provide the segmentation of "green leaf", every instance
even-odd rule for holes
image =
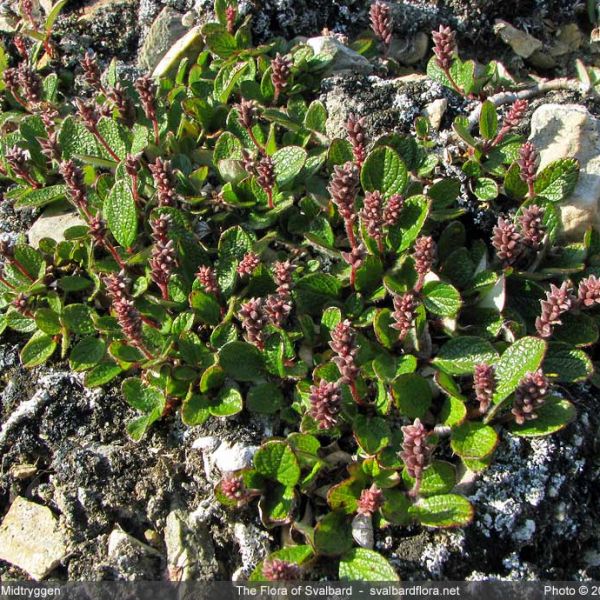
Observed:
[[[348,517],[342,511],[333,511],[325,515],[315,526],[313,542],[317,553],[327,556],[336,556],[349,551],[353,544],[351,529]]]
[[[585,381],[593,372],[593,365],[591,360],[587,354],[581,350],[573,348],[569,345],[558,343],[551,343],[543,363],[543,367],[545,374],[556,379],[557,381],[565,383],[571,383]]]
[[[35,189],[19,197],[14,204],[15,209],[30,208],[39,208],[65,198],[67,187],[62,184],[58,184],[39,189]]]
[[[71,351],[69,359],[70,368],[75,371],[85,371],[90,369],[100,362],[104,356],[106,351],[106,344],[102,339],[90,336],[82,339],[75,345]]]
[[[276,384],[267,382],[259,384],[250,388],[246,400],[246,405],[249,411],[261,414],[274,414],[278,412],[283,405],[284,399],[282,392]]]
[[[228,159],[233,160],[242,160],[243,156],[242,150],[243,146],[239,139],[232,133],[228,131],[224,131],[219,137],[215,145],[213,152],[213,163],[218,165],[219,161]]]
[[[194,310],[201,322],[210,325],[217,325],[220,320],[221,309],[219,304],[213,295],[201,290],[193,290],[190,295],[189,300],[190,305]]]
[[[392,316],[392,311],[387,308],[382,308],[384,309],[378,310],[373,321],[373,327],[378,341],[384,346],[389,349],[391,349],[398,339],[398,331],[391,326],[395,322]]]
[[[431,527],[454,527],[467,525],[472,521],[474,514],[474,509],[468,500],[461,496],[454,494],[444,494],[421,499],[410,509],[410,513],[423,525]]]
[[[216,404],[211,404],[209,408],[210,414],[217,417],[226,417],[234,415],[242,411],[243,407],[243,400],[239,389],[232,387],[222,388],[216,400]]]
[[[562,325],[558,326],[554,328],[553,336],[555,340],[575,346],[587,346],[597,343],[599,335],[598,326],[593,318],[583,313],[567,313],[561,316]]]
[[[119,159],[124,160],[127,155],[129,142],[127,130],[120,124],[111,117],[101,117],[98,122],[97,127],[99,132],[113,152],[117,155]],[[107,159],[114,160],[104,147],[101,147],[101,154]]]
[[[199,394],[191,394],[184,400],[181,413],[183,423],[189,426],[203,425],[210,416],[209,406],[211,405],[211,400],[206,396]]]
[[[520,166],[515,162],[507,171],[504,180],[504,193],[510,198],[514,200],[522,200],[527,195],[528,187],[526,183],[522,180]]]
[[[463,422],[467,414],[466,406],[462,400],[453,396],[447,396],[440,410],[439,417],[440,421],[446,426],[453,427]]]
[[[479,200],[486,202],[495,199],[498,195],[498,185],[492,178],[481,177],[476,179],[473,186],[473,191]]]
[[[230,296],[234,288],[237,276],[237,267],[244,255],[252,249],[252,239],[244,229],[239,226],[235,226],[224,231],[221,235],[218,247],[217,275],[220,288],[224,296]]]
[[[419,494],[426,497],[450,492],[456,484],[456,468],[450,463],[443,461],[434,461],[423,470],[421,484],[419,488]],[[410,476],[405,468],[402,473],[402,477],[408,489],[412,489],[416,480]]]
[[[102,386],[114,379],[122,372],[122,368],[113,361],[106,361],[94,367],[89,371],[86,372],[84,380],[85,387],[93,388]]]
[[[56,349],[57,345],[53,337],[42,332],[36,332],[30,339],[20,352],[20,357],[22,365],[29,368],[43,364],[53,354]]]
[[[456,315],[460,309],[461,305],[461,300],[460,293],[452,285],[438,281],[431,281],[426,283],[423,287],[424,304],[426,309],[430,312],[437,315],[451,317]]]
[[[273,482],[268,488],[259,503],[259,510],[264,524],[268,527],[290,522],[291,515],[295,500],[295,492],[293,487]]]
[[[51,309],[47,308],[41,308],[36,310],[35,315],[35,322],[37,326],[41,331],[50,335],[56,335],[60,333],[62,329],[58,313]]]
[[[509,428],[512,434],[525,437],[539,437],[548,435],[560,430],[570,423],[576,417],[576,410],[573,404],[567,400],[557,397],[553,397],[545,401],[543,405],[536,409],[537,418],[527,421],[521,425],[513,423]]]
[[[89,335],[95,333],[95,327],[92,319],[90,307],[83,304],[79,304],[75,303],[65,307],[62,314],[62,321],[67,328],[74,333],[81,335]]]
[[[470,421],[462,424],[452,430],[451,439],[451,449],[462,458],[471,459],[481,459],[491,454],[494,450],[498,442],[498,437],[496,432],[492,427],[475,422]]]
[[[282,187],[292,182],[295,177],[300,173],[306,162],[307,154],[305,150],[298,146],[285,146],[276,152],[272,157],[275,164],[275,173],[278,186]]]
[[[381,510],[382,516],[388,521],[396,525],[406,525],[410,520],[409,509],[412,504],[405,492],[395,488],[391,489],[386,489],[383,491],[385,500]]]
[[[241,62],[234,65],[226,64],[219,70],[214,82],[214,96],[216,100],[224,104],[226,104],[235,86],[239,81],[247,69],[249,63]]]
[[[311,273],[301,278],[297,281],[292,293],[299,312],[305,312],[311,314],[319,314],[327,303],[337,300],[341,296],[342,285],[338,278],[325,273]]]
[[[362,415],[358,415],[354,420],[353,427],[354,433],[358,443],[367,455],[371,456],[376,454],[390,443],[391,431],[386,420],[380,417],[366,417]]]
[[[304,119],[304,126],[309,129],[322,133],[326,133],[327,111],[323,103],[317,100],[311,102]]]
[[[257,451],[254,457],[254,466],[258,473],[285,486],[292,487],[298,483],[300,476],[300,468],[295,454],[287,443],[279,441],[271,441],[262,445]]]
[[[358,501],[364,488],[364,481],[353,478],[349,478],[338,484],[332,486],[327,493],[327,501],[332,510],[343,512],[347,514],[352,514],[356,512],[358,505]]]
[[[432,362],[447,373],[451,375],[465,375],[472,374],[475,366],[480,363],[494,364],[499,358],[498,353],[491,343],[479,337],[469,336],[462,336],[450,340],[443,345]]]
[[[224,30],[214,30],[216,31],[211,31],[205,35],[205,41],[207,46],[213,53],[222,58],[228,58],[237,51],[237,44],[234,36]],[[221,101],[226,102],[226,99]]]
[[[353,156],[352,145],[348,140],[336,138],[333,139],[329,148],[327,160],[329,169],[332,170],[335,165],[342,165],[353,160]]]
[[[432,392],[428,382],[424,377],[415,373],[409,373],[398,376],[392,383],[391,389],[394,400],[401,414],[413,419],[418,418],[423,418],[431,406],[432,400]]]
[[[82,291],[92,286],[92,281],[84,277],[75,275],[61,277],[58,281],[58,286],[63,290],[67,292],[77,292]]]
[[[233,341],[224,345],[219,352],[219,363],[226,373],[231,377],[239,381],[253,381],[260,377],[264,372],[265,366],[263,354],[254,346],[248,343],[240,341]]]
[[[362,186],[365,191],[379,191],[386,197],[403,192],[408,181],[408,171],[405,164],[395,150],[386,146],[379,146],[369,153],[362,167],[361,174],[361,182]]]
[[[493,397],[493,402],[497,404],[502,401],[514,392],[522,378],[529,372],[533,372],[540,367],[546,351],[546,343],[538,338],[532,337],[524,337],[517,341],[506,349],[495,366],[496,374],[498,385]]]
[[[486,99],[481,106],[479,125],[480,132],[484,139],[489,140],[493,140],[497,134],[498,128],[498,118],[495,105],[490,101]]]
[[[538,174],[534,183],[534,189],[536,194],[552,202],[561,202],[569,197],[575,188],[579,175],[579,163],[577,159],[571,158],[566,159],[560,159],[549,164]]]
[[[386,582],[398,582],[400,580],[396,572],[390,563],[380,554],[372,550],[364,548],[354,548],[343,556],[340,560],[339,567],[339,579],[343,581],[363,581]]]
[[[62,159],[67,160],[73,158],[74,155],[93,156],[99,154],[95,137],[79,122],[72,116],[67,116],[64,120],[60,128],[58,135],[58,143],[62,153]]]
[[[123,381],[122,386],[122,392],[128,404],[143,413],[148,414],[154,413],[159,410],[160,412],[157,418],[161,415],[165,405],[165,397],[161,390],[154,386],[148,384],[137,377],[131,377]]]
[[[116,181],[110,193],[103,203],[103,211],[108,227],[118,243],[125,248],[129,248],[135,240],[137,235],[137,210],[129,182],[129,178]]]

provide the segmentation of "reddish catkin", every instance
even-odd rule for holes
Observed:
[[[431,236],[421,236],[416,240],[413,253],[412,255],[414,260],[415,268],[418,275],[418,280],[415,286],[415,290],[418,291],[422,288],[425,276],[430,272],[437,253],[437,247]]]
[[[271,67],[272,71],[271,78],[275,90],[274,101],[276,104],[282,91],[288,87],[289,81],[291,74],[292,60],[288,57],[277,53],[275,57],[271,62]]]
[[[216,274],[214,268],[210,266],[203,265],[198,268],[196,275],[196,277],[204,289],[205,292],[213,295],[218,296],[220,292]]]
[[[578,287],[578,304],[580,308],[585,309],[591,308],[595,305],[600,303],[600,280],[596,275],[591,275],[581,280]]]
[[[260,263],[260,257],[256,253],[252,252],[246,252],[237,267],[237,274],[243,277],[247,277],[251,276],[254,271]]]
[[[360,211],[360,215],[368,236],[376,242],[379,252],[382,253],[384,249],[383,244],[383,198],[379,191],[367,192],[365,196],[362,210]]]
[[[268,323],[269,319],[264,306],[265,302],[263,298],[253,298],[242,304],[238,312],[238,316],[245,331],[247,341],[253,344],[260,349],[264,349],[264,329]]]
[[[310,416],[315,420],[319,429],[329,429],[335,426],[338,421],[338,416],[341,410],[341,404],[342,398],[340,386],[335,382],[328,382],[323,380],[317,385],[311,386],[309,400],[311,406],[309,412]]]
[[[371,516],[379,510],[385,501],[383,493],[374,482],[369,489],[362,490],[358,503],[357,513],[366,516]]]
[[[242,501],[247,495],[242,478],[237,476],[230,475],[223,478],[220,483],[220,487],[223,495],[231,501],[238,502]]]
[[[359,170],[353,162],[346,162],[343,166],[335,165],[328,189],[333,202],[336,206],[340,215],[344,222],[347,236],[351,247],[353,248],[357,245],[354,233],[354,223],[357,217],[354,204],[357,193],[359,181]]]
[[[522,236],[517,230],[516,226],[512,222],[501,217],[498,217],[497,225],[493,227],[492,244],[496,251],[496,255],[505,267],[513,265],[523,253],[523,241]]]
[[[560,316],[572,309],[573,301],[567,282],[563,282],[560,287],[550,283],[550,291],[546,293],[546,299],[540,301],[541,309],[541,315],[536,319],[535,326],[538,333],[542,338],[548,338],[552,336],[554,327],[562,324]]]
[[[401,429],[404,436],[400,456],[404,463],[408,473],[415,481],[411,494],[416,495],[419,491],[423,471],[428,464],[430,455],[430,449],[427,443],[427,439],[428,433],[421,421],[417,417],[412,425],[403,426]]]
[[[416,311],[418,304],[415,293],[410,291],[394,297],[393,300],[394,311],[392,317],[394,321],[391,326],[398,331],[399,339],[401,341],[405,338],[413,326],[416,315]]]
[[[439,30],[431,32],[434,44],[433,51],[436,57],[436,61],[439,67],[444,70],[449,70],[456,51],[456,34],[449,26],[440,25]]]
[[[353,386],[360,368],[356,365],[356,356],[358,352],[358,347],[356,343],[356,333],[349,320],[344,320],[337,324],[331,331],[331,341],[329,345],[336,355],[332,361],[337,365],[341,375],[341,382]]]
[[[544,210],[536,204],[532,204],[524,209],[518,220],[523,238],[524,243],[535,250],[539,249],[542,243],[545,233],[545,227],[543,223]]]
[[[474,389],[476,398],[479,403],[479,411],[482,415],[487,412],[491,403],[492,398],[496,388],[495,373],[494,367],[485,363],[480,363],[475,366],[473,380]]]
[[[546,398],[549,388],[549,382],[541,369],[536,371],[527,373],[520,383],[515,392],[515,397],[513,407],[511,411],[517,424],[522,424],[526,421],[538,418],[535,410],[543,404]]]
[[[529,141],[523,144],[519,152],[519,159],[517,163],[521,169],[520,174],[521,178],[528,186],[529,197],[531,198],[535,196],[534,185],[540,157],[535,145]]]
[[[383,42],[387,49],[390,45],[392,40],[393,28],[390,5],[378,0],[370,6],[370,20],[371,28],[376,37]]]
[[[301,575],[301,568],[296,564],[274,558],[269,560],[265,560],[263,564],[263,576],[269,581],[292,581],[300,579]]]
[[[346,124],[347,133],[352,146],[354,161],[359,169],[362,165],[366,157],[365,136],[365,117],[360,118],[351,113],[348,117]]]
[[[256,165],[257,175],[256,181],[267,195],[268,203],[268,207],[273,210],[274,206],[274,201],[273,194],[275,183],[275,164],[271,156],[265,155],[260,158],[260,159]]]

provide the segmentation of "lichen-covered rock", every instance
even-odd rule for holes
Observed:
[[[579,160],[581,169],[577,186],[570,198],[560,206],[565,236],[568,239],[579,239],[588,226],[600,224],[600,120],[596,118],[583,106],[571,104],[543,104],[533,113],[531,124],[531,139],[540,151],[541,157],[540,169],[553,161],[573,156]]]
[[[147,34],[138,55],[138,65],[142,68],[152,71],[158,65],[160,61],[174,44],[180,38],[185,34],[186,30],[182,23],[182,14],[170,7],[166,6],[159,14],[154,21]]]
[[[367,74],[372,72],[373,67],[367,59],[339,41],[333,36],[321,36],[308,39],[306,43],[313,51],[316,56],[320,54],[331,57],[331,61],[327,68],[327,74],[346,72],[351,72],[361,74]]]

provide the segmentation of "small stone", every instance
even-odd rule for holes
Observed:
[[[248,446],[238,442],[232,444],[223,441],[212,455],[213,462],[222,473],[227,473],[236,471],[251,466],[253,457],[257,449],[257,446]]]
[[[348,72],[367,74],[371,73],[373,68],[370,62],[363,56],[343,44],[333,36],[320,36],[307,39],[306,44],[313,49],[315,55],[331,56],[332,60],[325,71],[324,77],[333,73]]]
[[[19,465],[15,465],[10,469],[10,473],[13,478],[19,480],[24,480],[29,479],[35,476],[37,472],[37,467],[32,464],[23,464]]]
[[[533,36],[514,27],[509,23],[501,19],[495,20],[494,32],[500,37],[502,41],[509,45],[517,55],[523,58],[528,58],[543,47],[543,43]]]
[[[71,211],[67,212],[57,210],[53,208],[49,208],[34,222],[28,232],[29,243],[35,248],[37,248],[41,239],[45,238],[49,238],[59,242],[65,240],[64,234],[67,229],[74,226],[86,225],[85,221],[76,213]]]
[[[417,32],[413,37],[406,39],[402,39],[394,38],[392,42],[389,54],[398,60],[401,64],[408,65],[416,64],[426,56],[429,44],[429,37],[423,32]]]
[[[183,14],[168,6],[166,6],[161,11],[152,24],[141,48],[138,55],[138,66],[146,70],[151,71],[159,64],[161,60],[177,40],[186,33],[186,29],[181,22]]]
[[[167,549],[168,572],[171,581],[204,580],[214,577],[219,568],[215,558],[215,552],[211,537],[206,527],[200,525],[181,510],[174,510],[167,516],[164,534],[165,545]]]
[[[354,518],[351,525],[352,531],[352,536],[359,546],[364,548],[373,549],[374,545],[374,533],[372,519],[373,517],[361,514],[357,514]]]
[[[540,152],[541,160],[539,168],[541,170],[553,161],[565,158],[577,158],[580,164],[579,178],[573,194],[559,205],[562,219],[565,239],[579,240],[589,225],[600,225],[600,120],[592,116],[584,106],[572,104],[545,104],[536,109],[532,116],[531,125],[531,139]]]
[[[432,127],[436,131],[440,129],[441,123],[449,102],[444,98],[434,100],[434,101],[427,105],[423,111],[423,113],[428,119]]]
[[[561,27],[556,37],[556,41],[550,46],[549,51],[551,55],[556,57],[578,51],[583,44],[584,36],[576,23],[571,23]]]
[[[108,540],[108,562],[106,566],[115,572],[118,579],[126,581],[138,581],[144,579],[148,573],[162,570],[166,567],[163,555],[155,549],[123,531],[117,527],[111,533]]]
[[[156,550],[145,544],[134,537],[128,534],[119,528],[115,528],[111,533],[108,540],[108,555],[111,557],[119,557],[125,550],[134,548],[150,554],[159,554]]]
[[[67,553],[66,543],[56,518],[48,508],[29,501],[21,497],[17,497],[12,504],[0,527],[0,558],[20,568],[29,574],[33,579],[38,580],[42,579],[58,566]]]

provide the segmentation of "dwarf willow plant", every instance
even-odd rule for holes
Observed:
[[[598,340],[600,236],[590,231],[581,243],[556,246],[560,225],[557,206],[571,193],[579,173],[576,160],[559,160],[539,170],[537,149],[516,133],[527,106],[517,102],[500,120],[492,102],[483,102],[478,129],[459,116],[453,126],[464,152],[449,170],[424,118],[417,119],[415,136],[392,134],[370,140],[363,117],[349,116],[346,138],[328,138],[326,106],[313,98],[332,57],[280,40],[254,48],[248,19],[241,22],[234,4],[216,3],[218,20],[203,26],[205,46],[194,62],[182,61],[173,77],[119,83],[114,63],[103,77],[91,53],[81,59],[89,97],[70,102],[61,95],[57,74],[39,75],[32,50],[17,65],[3,67],[3,111],[0,117],[0,174],[9,187],[3,199],[19,210],[71,206],[81,221],[66,230],[62,241],[45,238],[34,248],[21,236],[1,242],[0,332],[7,328],[29,335],[20,355],[28,368],[61,357],[93,388],[121,377],[124,399],[141,414],[127,426],[136,441],[160,418],[176,410],[189,426],[246,412],[269,416],[278,436],[264,441],[248,470],[225,474],[215,491],[219,501],[233,509],[255,501],[265,527],[288,526],[294,544],[277,551],[257,567],[253,579],[291,579],[308,575],[309,566],[320,557],[339,557],[340,578],[396,580],[396,572],[372,547],[373,527],[407,526],[452,527],[469,524],[474,514],[468,499],[454,492],[458,462],[478,473],[490,464],[502,430],[518,436],[544,436],[560,429],[574,417],[575,408],[560,392],[560,385],[587,380],[594,368],[585,350]],[[497,69],[491,64],[476,78],[474,64],[457,58],[452,31],[439,29],[429,75],[456,92],[481,98],[492,88]],[[374,38],[358,47],[372,51],[380,39],[387,53],[391,34],[386,4],[372,9]],[[465,206],[465,195],[486,210],[503,211],[491,233],[477,227]]]

